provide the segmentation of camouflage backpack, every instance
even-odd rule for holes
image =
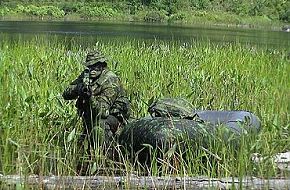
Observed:
[[[162,98],[158,99],[149,105],[148,111],[152,117],[177,117],[183,119],[192,119],[196,116],[195,115],[193,112],[193,106],[186,100],[182,98]]]

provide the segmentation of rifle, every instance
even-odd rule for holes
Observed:
[[[91,69],[87,68],[84,70],[83,85],[82,92],[85,97],[90,97],[91,95],[90,79],[90,70]]]
[[[78,114],[79,116],[83,116],[84,113],[87,108],[88,104],[88,101],[91,96],[92,92],[91,94],[90,79],[90,69],[88,68],[86,68],[83,73],[82,85],[79,93],[79,98],[77,99],[76,106],[78,109]]]

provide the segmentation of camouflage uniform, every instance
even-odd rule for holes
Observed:
[[[111,71],[107,69],[106,58],[98,51],[94,51],[89,53],[88,53],[86,61],[84,64],[89,70],[84,70],[77,79],[73,81],[63,93],[63,98],[66,100],[72,100],[77,99],[76,106],[78,110],[78,114],[83,120],[83,136],[82,140],[87,137],[90,142],[91,148],[94,148],[96,142],[94,129],[101,129],[104,133],[104,142],[111,142],[112,137],[119,127],[125,125],[126,121],[129,117],[130,112],[129,101],[125,95],[125,92],[117,75]],[[89,83],[87,87],[84,83],[87,73],[90,75],[88,76]]]

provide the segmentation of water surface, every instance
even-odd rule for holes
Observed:
[[[48,36],[55,35],[62,37],[64,36],[69,37],[80,37],[87,38],[88,41],[92,39],[87,37],[99,37],[111,39],[117,39],[120,37],[139,40],[152,40],[156,39],[165,40],[187,42],[194,40],[196,41],[203,40],[220,43],[221,42],[237,42],[247,44],[266,46],[269,48],[283,48],[290,49],[290,33],[279,31],[264,30],[260,29],[233,28],[218,26],[189,26],[173,25],[157,24],[135,23],[115,23],[93,22],[67,22],[63,21],[59,22],[41,21],[0,21],[0,37],[9,35],[12,39],[20,35],[24,36],[24,38],[38,34],[43,34]]]

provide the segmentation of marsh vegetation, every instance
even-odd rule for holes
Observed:
[[[289,116],[290,83],[289,79],[290,67],[286,49],[273,49],[251,45],[235,43],[224,43],[200,42],[192,40],[186,43],[157,40],[146,41],[130,39],[111,40],[99,38],[94,38],[92,47],[102,49],[104,53],[110,56],[110,67],[119,74],[126,89],[132,105],[133,117],[139,118],[147,115],[147,101],[153,97],[184,97],[192,103],[196,109],[229,110],[246,110],[255,113],[262,120],[262,130],[259,135],[252,138],[242,138],[240,147],[235,150],[230,146],[222,141],[214,143],[207,149],[201,148],[197,151],[192,151],[188,159],[182,160],[178,153],[164,152],[164,158],[158,160],[152,152],[152,163],[145,167],[136,160],[121,152],[122,147],[115,145],[118,156],[118,161],[108,159],[101,146],[96,150],[94,160],[90,161],[91,169],[89,175],[100,174],[109,176],[123,174],[197,176],[221,177],[226,176],[255,176],[270,177],[282,175],[268,159],[258,164],[251,161],[251,154],[257,152],[264,156],[270,156],[290,149]],[[28,175],[32,174],[45,175],[76,175],[76,165],[78,161],[87,162],[87,155],[79,155],[77,142],[82,126],[74,107],[74,102],[66,102],[62,99],[61,94],[67,84],[75,78],[83,68],[81,64],[85,56],[86,48],[73,39],[60,43],[59,39],[52,36],[48,39],[45,35],[38,35],[31,39],[22,39],[20,35],[18,40],[11,42],[9,37],[2,37],[0,44],[0,118],[0,173]]]

